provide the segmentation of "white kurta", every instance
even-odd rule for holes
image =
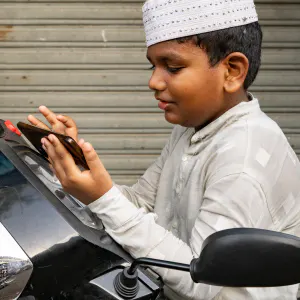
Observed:
[[[254,227],[284,232],[300,236],[300,165],[298,159],[278,125],[262,112],[257,99],[247,102],[242,102],[196,133],[194,129],[175,126],[170,138],[161,154],[134,186],[130,187],[116,185],[101,198],[89,205],[90,209],[101,218],[109,234],[120,244],[135,257],[148,257],[188,263],[194,258],[199,256],[203,240],[215,231],[237,227]],[[189,274],[184,272],[152,267],[155,271],[161,275],[167,287],[166,292],[170,299],[198,299],[239,300],[247,299],[268,300],[282,299],[295,300],[298,286],[270,288],[249,288],[245,289],[218,287],[194,283]]]

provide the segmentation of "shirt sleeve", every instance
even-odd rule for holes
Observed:
[[[185,243],[174,235],[156,223],[156,215],[152,213],[147,213],[144,208],[138,208],[125,197],[115,186],[98,200],[89,205],[90,209],[101,219],[111,237],[134,257],[146,257],[169,260],[189,264],[192,259],[199,256],[204,239],[214,232],[224,229],[239,227],[247,227],[256,225],[261,216],[268,215],[264,194],[259,184],[251,177],[243,173],[226,176],[207,186],[204,196],[203,203],[201,207],[191,234],[189,244]],[[219,293],[222,288],[193,282],[189,273],[161,268],[152,267],[163,278],[164,282],[173,293],[172,299],[201,299],[206,300],[213,299]]]
[[[163,149],[161,154],[154,162],[145,172],[134,185],[130,187],[128,186],[114,184],[115,187],[120,190],[123,195],[138,208],[144,208],[148,212],[152,212],[154,208],[157,191],[157,188],[161,173],[163,167],[169,152],[169,148],[170,140]]]
[[[146,212],[152,212],[154,208],[157,191],[162,170],[167,159],[169,155],[172,151],[174,147],[182,135],[187,130],[179,126],[175,126],[170,137],[164,147],[160,155],[138,180],[137,183],[130,187],[128,186],[114,184],[126,197],[126,198],[136,206],[140,208],[144,208]]]

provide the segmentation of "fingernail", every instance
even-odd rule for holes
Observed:
[[[85,150],[90,151],[92,150],[92,145],[90,143],[86,143],[84,144]]]
[[[42,144],[46,146],[47,146],[47,145],[49,142],[50,141],[46,138],[43,138],[43,143]]]
[[[44,105],[40,106],[39,105],[39,110],[43,110],[47,107],[46,106],[42,106]]]
[[[53,135],[49,135],[48,138],[52,143],[53,140]]]

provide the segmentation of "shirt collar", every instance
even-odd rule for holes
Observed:
[[[194,144],[207,138],[214,135],[218,131],[223,127],[236,121],[242,117],[254,111],[260,110],[259,101],[255,98],[254,98],[252,94],[248,93],[249,101],[247,102],[242,102],[227,111],[218,118],[203,128],[193,134],[191,138],[191,144]]]

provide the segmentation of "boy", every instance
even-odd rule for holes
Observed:
[[[300,235],[299,201],[300,185],[300,169],[298,160],[279,127],[260,110],[258,101],[247,90],[254,80],[260,66],[261,34],[253,0],[148,0],[143,7],[145,29],[148,49],[147,56],[154,69],[149,84],[168,122],[176,124],[170,138],[159,157],[133,187],[115,186],[92,146],[82,140],[79,141],[91,170],[82,172],[54,135],[42,140],[44,148],[47,152],[56,175],[66,190],[87,205],[103,222],[108,233],[134,257],[149,257],[187,263],[199,255],[203,240],[215,231],[236,227],[256,227]],[[173,270],[154,268],[162,277],[166,285],[166,293],[169,299],[217,299],[221,300],[252,299],[296,299],[297,285],[287,287],[247,289],[222,288],[193,283],[189,274]],[[40,110],[56,131],[68,134],[77,139],[77,129],[72,119],[62,116],[56,116],[44,106]],[[30,115],[28,120],[35,125],[46,126]]]

